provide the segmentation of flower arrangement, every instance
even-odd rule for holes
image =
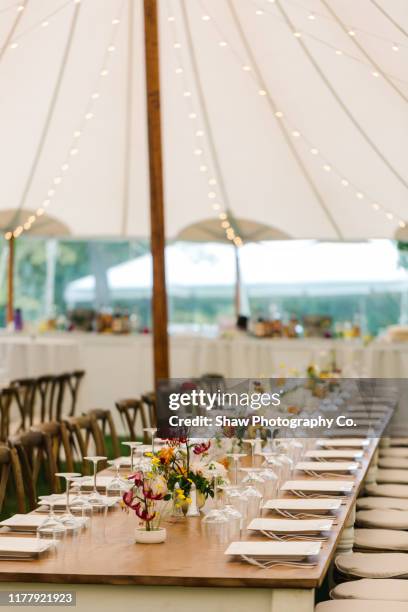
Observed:
[[[123,506],[127,511],[132,510],[140,520],[140,522],[146,531],[151,531],[158,530],[164,514],[166,503],[171,497],[164,477],[152,471],[145,474],[144,472],[139,471],[128,477],[132,484],[131,489],[123,494]]]
[[[170,439],[165,447],[159,450],[152,458],[153,469],[165,479],[169,491],[173,493],[175,507],[185,510],[191,502],[191,489],[194,483],[197,492],[204,500],[210,497],[214,497],[214,486],[227,483],[227,470],[223,464],[209,458],[209,453],[212,441],[192,442],[187,438]]]

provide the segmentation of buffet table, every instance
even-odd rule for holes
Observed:
[[[344,476],[355,483],[352,493],[347,496],[327,541],[323,543],[316,567],[306,569],[282,567],[261,569],[223,555],[226,545],[210,546],[203,536],[199,518],[189,518],[173,523],[167,522],[168,538],[164,544],[152,545],[131,544],[132,532],[135,525],[134,518],[114,509],[108,514],[105,540],[96,546],[83,546],[68,542],[64,556],[27,562],[1,561],[0,580],[8,590],[42,591],[47,590],[75,591],[77,595],[77,608],[79,612],[97,608],[101,612],[110,612],[114,609],[136,609],[160,612],[164,609],[174,612],[184,609],[192,609],[196,612],[212,611],[223,612],[228,609],[244,612],[256,607],[257,612],[314,612],[315,590],[321,585],[336,554],[350,551],[353,543],[353,530],[355,502],[376,452],[378,439],[374,439],[366,450],[361,466],[354,476]],[[259,537],[248,535],[244,539],[259,539]],[[103,518],[95,518],[99,522],[102,530]]]

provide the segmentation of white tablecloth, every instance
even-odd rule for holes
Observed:
[[[257,339],[241,336],[230,339],[174,336],[170,340],[170,360],[172,377],[196,377],[209,372],[216,372],[230,378],[289,376],[303,376],[307,367],[313,363],[323,368],[331,363],[334,357],[344,376],[379,377],[397,377],[408,378],[408,344],[389,344],[377,342],[365,347],[358,341],[318,340],[310,339],[288,340]],[[8,379],[54,373],[81,368],[85,369],[86,375],[81,393],[80,410],[98,407],[113,408],[117,399],[134,397],[153,388],[152,353],[152,336],[106,336],[91,334],[56,334],[52,336],[0,336],[0,376]]]
[[[0,336],[0,369],[3,380],[12,380],[18,378],[35,377],[47,374],[57,374],[81,368],[81,353],[80,344],[77,340],[68,338],[59,338],[15,336]]]

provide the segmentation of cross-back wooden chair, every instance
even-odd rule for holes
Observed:
[[[107,456],[103,434],[95,417],[91,414],[74,417],[68,417],[64,419],[64,423],[68,432],[71,446],[75,455],[73,460],[77,459],[82,462],[81,471],[84,474],[91,474],[91,463],[84,461],[84,457],[95,454],[99,456]],[[104,467],[99,464],[99,468]],[[91,447],[92,442],[93,448]]]
[[[225,392],[225,378],[223,375],[215,373],[207,373],[202,375],[200,379],[200,384],[207,392],[212,393],[217,393],[218,391]]]
[[[45,375],[37,378],[37,389],[40,402],[40,418],[41,422],[43,422],[50,418],[54,412],[52,402],[55,396],[55,392],[53,390],[55,383],[55,377],[52,375]]]
[[[142,400],[138,399],[124,399],[116,402],[116,407],[119,413],[120,417],[128,436],[131,441],[135,441],[137,438],[137,422],[139,416],[143,429],[149,426]],[[146,445],[149,441],[149,437],[146,432],[143,432],[143,440]]]
[[[59,482],[55,475],[58,470],[58,465],[53,451],[50,437],[38,429],[34,429],[9,438],[9,442],[11,447],[16,449],[18,454],[21,466],[30,510],[33,510],[36,506],[39,492],[40,476],[44,474],[47,493],[60,493],[60,487]]]
[[[59,471],[63,471],[74,472],[74,464],[71,445],[70,444],[69,434],[65,422],[49,421],[32,428],[33,431],[39,431],[43,434],[48,452],[52,454],[52,461],[56,466]],[[55,487],[59,489],[59,479],[55,479]]]
[[[121,454],[120,449],[120,445],[119,440],[114,422],[110,409],[93,409],[88,412],[88,415],[94,418],[98,424],[102,432],[103,437],[104,439],[106,435],[110,435],[112,444],[112,448],[114,457],[112,458],[118,458]]]
[[[155,392],[149,392],[142,395],[142,401],[146,408],[149,422],[148,427],[156,427],[157,425],[156,401],[156,396]]]
[[[35,378],[23,378],[11,381],[10,385],[16,389],[17,393],[16,397],[19,409],[21,421],[18,431],[24,431],[28,429],[29,426],[33,424],[34,420],[34,409],[36,397],[37,381]]]
[[[20,405],[18,401],[17,390],[13,387],[3,387],[0,392],[0,442],[6,442],[11,433],[10,428],[15,416],[12,413],[14,408],[18,411],[21,421],[20,426],[21,428],[22,418],[20,410]]]
[[[85,375],[85,371],[81,370],[77,370],[69,373],[67,380],[67,387],[70,393],[71,404],[69,414],[70,417],[75,415],[78,397],[80,385]]]
[[[10,448],[4,444],[0,444],[0,514],[3,513],[4,504],[7,491],[16,499],[18,512],[24,514],[26,510],[23,477],[21,467],[16,449]]]

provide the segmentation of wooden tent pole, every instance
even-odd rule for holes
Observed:
[[[15,245],[15,239],[12,235],[8,242],[8,263],[7,294],[7,323],[13,322],[14,318],[14,267]]]
[[[241,313],[241,275],[239,255],[239,251],[238,247],[234,246],[235,261],[236,269],[236,273],[235,296],[235,309],[236,321]]]
[[[154,377],[156,389],[158,380],[168,378],[169,374],[167,315],[167,301],[165,271],[165,236],[164,213],[163,178],[160,97],[159,45],[157,0],[144,0],[145,57],[146,79],[147,111],[149,158],[150,191],[151,245],[151,249],[153,261],[153,286],[152,309],[154,356]]]

